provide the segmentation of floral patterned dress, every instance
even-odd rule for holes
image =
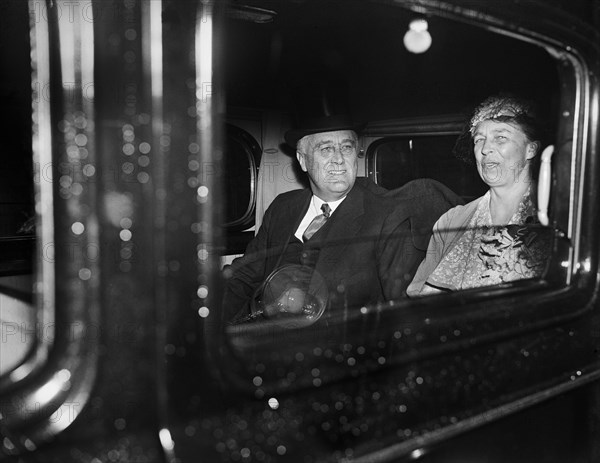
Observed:
[[[443,258],[427,280],[427,285],[438,289],[457,290],[485,286],[523,279],[538,277],[542,275],[545,268],[550,245],[550,236],[547,230],[536,224],[535,206],[528,191],[523,198],[516,212],[506,226],[493,226],[489,207],[490,195],[489,190],[482,198],[466,230],[458,240],[456,244]]]

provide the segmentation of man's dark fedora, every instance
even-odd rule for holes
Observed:
[[[329,115],[325,116],[310,118],[303,121],[299,127],[287,131],[284,136],[286,143],[295,149],[298,141],[305,136],[317,133],[344,130],[351,130],[358,133],[364,128],[365,124],[359,124],[354,122],[350,116],[346,115]]]
[[[286,132],[284,136],[286,143],[295,149],[298,142],[303,136],[324,132],[343,130],[352,130],[359,133],[363,128],[365,124],[357,124],[350,115],[348,100],[348,84],[343,80],[322,80],[306,82],[293,89],[294,107],[292,113],[295,117],[291,129]]]

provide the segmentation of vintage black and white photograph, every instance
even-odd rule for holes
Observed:
[[[331,463],[598,463],[600,455],[600,0],[0,0],[0,461],[12,463]]]

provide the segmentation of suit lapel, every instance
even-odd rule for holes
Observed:
[[[281,215],[274,223],[281,224],[277,234],[280,240],[287,243],[292,239],[309,206],[312,195],[309,189],[301,191],[300,198],[296,201],[291,201],[288,207],[281,211]]]
[[[355,185],[346,198],[334,212],[329,220],[315,235],[311,240],[315,240],[319,244],[323,245],[319,255],[317,269],[326,268],[335,263],[343,256],[352,240],[358,233],[363,224],[364,208],[364,192],[359,185]],[[339,243],[338,245],[332,246],[326,244],[329,243]]]
[[[309,189],[298,192],[298,196],[283,204],[281,208],[277,208],[277,214],[272,218],[273,228],[269,240],[269,247],[273,252],[267,260],[266,272],[268,273],[279,267],[290,242],[295,239],[294,234],[306,212],[308,208],[312,194]]]

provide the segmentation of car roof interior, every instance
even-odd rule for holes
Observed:
[[[224,62],[227,104],[234,107],[273,108],[288,111],[294,115],[301,111],[298,104],[315,88],[326,86],[346,98],[342,105],[347,106],[356,120],[369,121],[441,114],[467,113],[488,95],[505,92],[527,97],[537,102],[542,114],[555,114],[558,103],[558,76],[555,61],[543,48],[471,25],[429,15],[424,16],[394,5],[347,1],[306,1],[284,2],[233,2],[228,10],[224,38]],[[426,18],[432,38],[431,48],[421,55],[408,52],[402,41],[411,19]]]

